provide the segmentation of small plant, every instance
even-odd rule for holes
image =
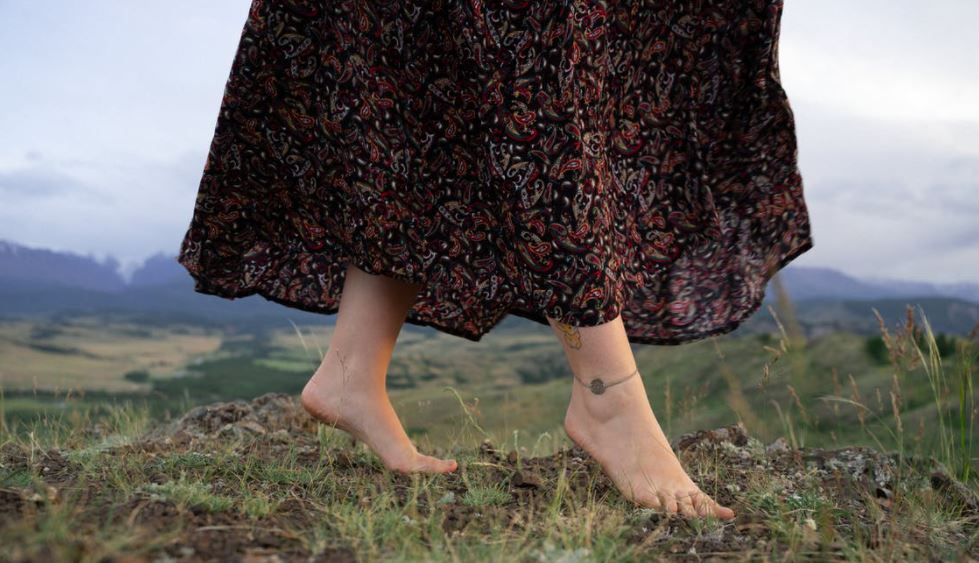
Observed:
[[[462,499],[463,504],[474,506],[504,505],[511,499],[510,494],[502,484],[496,484],[491,486],[475,486],[468,489]]]
[[[712,515],[699,518],[694,518],[687,521],[697,537],[704,537],[722,533],[724,526],[724,521]]]
[[[142,488],[153,496],[175,503],[181,506],[188,507],[195,506],[200,507],[209,512],[221,512],[233,507],[234,499],[224,496],[213,494],[210,485],[195,481],[187,481],[183,474],[179,479],[161,484],[155,483],[148,483]]]
[[[808,489],[799,492],[795,492],[787,496],[785,500],[786,507],[790,510],[800,512],[806,517],[811,517],[815,514],[824,509],[832,507],[832,503],[817,491]]]
[[[30,471],[22,470],[9,470],[0,468],[0,487],[28,487],[34,480],[34,478]]]
[[[260,496],[249,495],[241,502],[241,510],[247,515],[252,518],[263,518],[268,516],[274,512],[278,505],[278,502],[273,501],[266,497]]]
[[[186,452],[178,452],[162,456],[153,460],[150,464],[163,471],[178,473],[185,470],[194,469],[203,469],[211,465],[215,464],[215,460],[208,454],[192,451]]]

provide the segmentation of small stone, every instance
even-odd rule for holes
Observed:
[[[486,439],[481,443],[480,448],[481,453],[491,457],[498,457],[498,452],[490,440]]]
[[[767,454],[783,452],[789,450],[789,445],[787,441],[784,437],[779,437],[765,448]]]
[[[540,488],[543,486],[543,482],[539,476],[523,471],[516,471],[511,480],[511,485],[520,488]]]
[[[254,421],[248,420],[244,420],[237,425],[241,427],[252,432],[263,435],[267,433],[266,428],[260,424]]]

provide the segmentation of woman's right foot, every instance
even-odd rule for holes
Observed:
[[[316,371],[301,393],[301,404],[311,415],[325,424],[342,430],[368,445],[389,470],[401,473],[442,473],[455,471],[459,465],[454,459],[444,460],[419,453],[409,438],[400,422],[384,388],[383,378],[372,378],[365,374],[350,373],[337,361],[323,363]]]

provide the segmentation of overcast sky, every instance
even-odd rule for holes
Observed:
[[[0,239],[103,257],[115,254],[128,270],[156,251],[175,254],[190,217],[227,75],[251,0],[0,0]],[[979,18],[979,2],[974,0],[785,0],[780,49],[781,76],[796,118],[804,187],[811,215],[815,247],[795,262],[800,265],[833,267],[860,277],[888,277],[926,281],[979,281],[979,40],[974,27]]]

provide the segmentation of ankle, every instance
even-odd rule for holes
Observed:
[[[624,383],[608,389],[600,395],[595,395],[588,389],[581,387],[572,392],[572,396],[568,408],[568,418],[586,418],[591,421],[601,423],[607,422],[621,415],[631,402],[626,389],[622,389]],[[581,385],[575,382],[576,386]]]
[[[326,387],[332,389],[342,388],[352,392],[376,392],[385,390],[386,364],[374,358],[361,359],[355,356],[351,356],[345,353],[339,355],[330,348],[324,359],[311,378],[309,383],[317,387]]]
[[[607,387],[603,392],[596,394],[588,387],[582,384],[581,379],[587,385],[592,379],[588,376],[581,377],[573,382],[573,390],[568,410],[568,414],[573,417],[586,417],[592,421],[601,423],[606,422],[622,415],[635,408],[637,397],[646,398],[640,373],[634,373],[625,379]]]

